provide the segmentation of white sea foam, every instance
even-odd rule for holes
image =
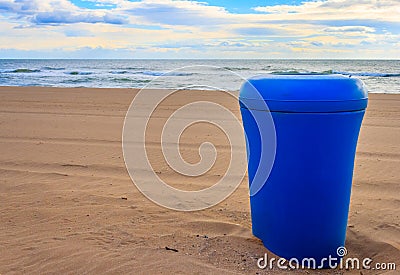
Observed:
[[[175,87],[177,82],[183,85],[195,87],[211,80],[215,82],[214,86],[233,91],[238,90],[242,83],[226,72],[232,71],[246,78],[259,74],[271,73],[276,74],[340,74],[359,78],[363,80],[371,93],[400,93],[400,61],[396,60],[0,60],[0,86],[30,86],[91,87],[130,88],[141,88],[151,81],[159,88],[168,88]],[[192,71],[183,67],[198,65],[214,66],[214,69],[208,69]],[[160,80],[156,80],[165,75],[169,77]]]

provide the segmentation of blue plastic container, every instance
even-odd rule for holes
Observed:
[[[305,258],[315,258],[318,267],[323,258],[343,256],[337,253],[338,247],[344,247],[349,207],[355,154],[358,136],[368,99],[367,92],[362,82],[355,78],[336,75],[265,75],[252,78],[243,84],[240,94],[240,103],[247,144],[251,212],[253,234],[262,240],[265,246],[276,255],[288,259],[295,258],[301,262]],[[267,160],[261,161],[262,155],[268,155]],[[322,266],[327,267],[327,261]]]

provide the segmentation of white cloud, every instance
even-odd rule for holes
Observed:
[[[400,0],[360,0],[356,1],[342,0],[330,0],[322,1],[318,1],[304,2],[300,5],[281,5],[258,7],[253,8],[255,11],[269,13],[271,19],[299,20],[311,20],[352,19],[360,19],[379,20],[399,22],[400,6]]]
[[[352,47],[360,45],[365,49],[372,50],[379,42],[381,52],[384,53],[398,45],[400,32],[400,0],[361,0],[357,1],[341,0],[333,0],[305,2],[299,5],[279,5],[254,8],[258,13],[246,14],[236,14],[229,12],[224,8],[210,5],[204,2],[176,0],[145,0],[132,2],[127,0],[84,0],[108,9],[88,9],[77,7],[67,0],[0,0],[0,49],[13,48],[26,50],[32,48],[38,51],[45,49],[86,49],[77,53],[83,53],[92,49],[128,49],[149,55],[153,52],[157,55],[169,53],[184,57],[241,57],[257,56],[267,56],[267,53],[289,57],[291,53],[326,55],[330,53],[344,52]],[[28,46],[27,40],[31,41]]]
[[[69,0],[41,0],[43,1],[35,0],[21,0],[17,1],[7,0],[0,0],[0,10],[6,13],[15,15],[19,18],[22,18],[29,22],[36,24],[68,24],[84,22],[85,23],[99,23],[118,24],[122,24],[127,22],[124,16],[115,15],[108,11],[100,10],[93,11],[81,9],[74,5]]]
[[[55,1],[49,0],[41,0],[43,1],[37,0],[0,0],[0,10],[21,14],[33,14],[37,12],[48,12],[57,10],[60,11],[66,11],[71,10],[69,11],[77,10],[77,7],[67,0],[59,0]]]
[[[342,27],[329,27],[324,29],[325,32],[346,33],[371,33],[375,32],[375,29],[370,27],[360,26],[344,26]]]
[[[175,25],[190,26],[207,26],[231,23],[232,19],[232,14],[229,14],[223,7],[211,6],[202,2],[193,1],[155,0],[144,0],[139,2],[131,2],[125,1],[118,4],[118,9],[135,17],[139,17],[143,21],[151,23],[154,23],[177,26]]]

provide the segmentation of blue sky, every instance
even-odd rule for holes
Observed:
[[[0,0],[0,58],[364,58],[377,59],[381,58],[400,59],[400,0],[324,0],[302,1],[297,0],[243,1],[211,0],[190,1],[178,0]]]

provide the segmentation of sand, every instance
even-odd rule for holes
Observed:
[[[233,195],[221,203],[207,210],[187,213],[165,209],[146,199],[133,184],[126,170],[121,150],[121,133],[125,114],[137,91],[129,89],[86,89],[80,88],[0,87],[0,274],[25,273],[61,273],[208,274],[271,274],[288,272],[276,270],[258,270],[256,260],[267,252],[260,241],[252,236],[246,177]],[[361,131],[357,153],[346,246],[351,257],[370,257],[376,262],[395,262],[400,270],[400,95],[371,94],[369,107]],[[190,92],[164,104],[154,122],[154,129],[148,133],[150,157],[155,170],[173,186],[190,190],[202,189],[215,183],[226,168],[227,147],[224,135],[212,129],[204,131],[205,124],[195,127],[182,137],[184,157],[190,162],[199,161],[198,150],[199,140],[211,139],[221,151],[221,158],[213,169],[201,179],[192,179],[175,174],[165,163],[159,150],[157,129],[171,112],[187,100],[204,100],[220,102],[239,115],[237,102],[214,92]],[[290,274],[361,274],[359,270],[327,270],[323,271],[297,270]],[[362,270],[362,274],[376,274],[382,272]]]

